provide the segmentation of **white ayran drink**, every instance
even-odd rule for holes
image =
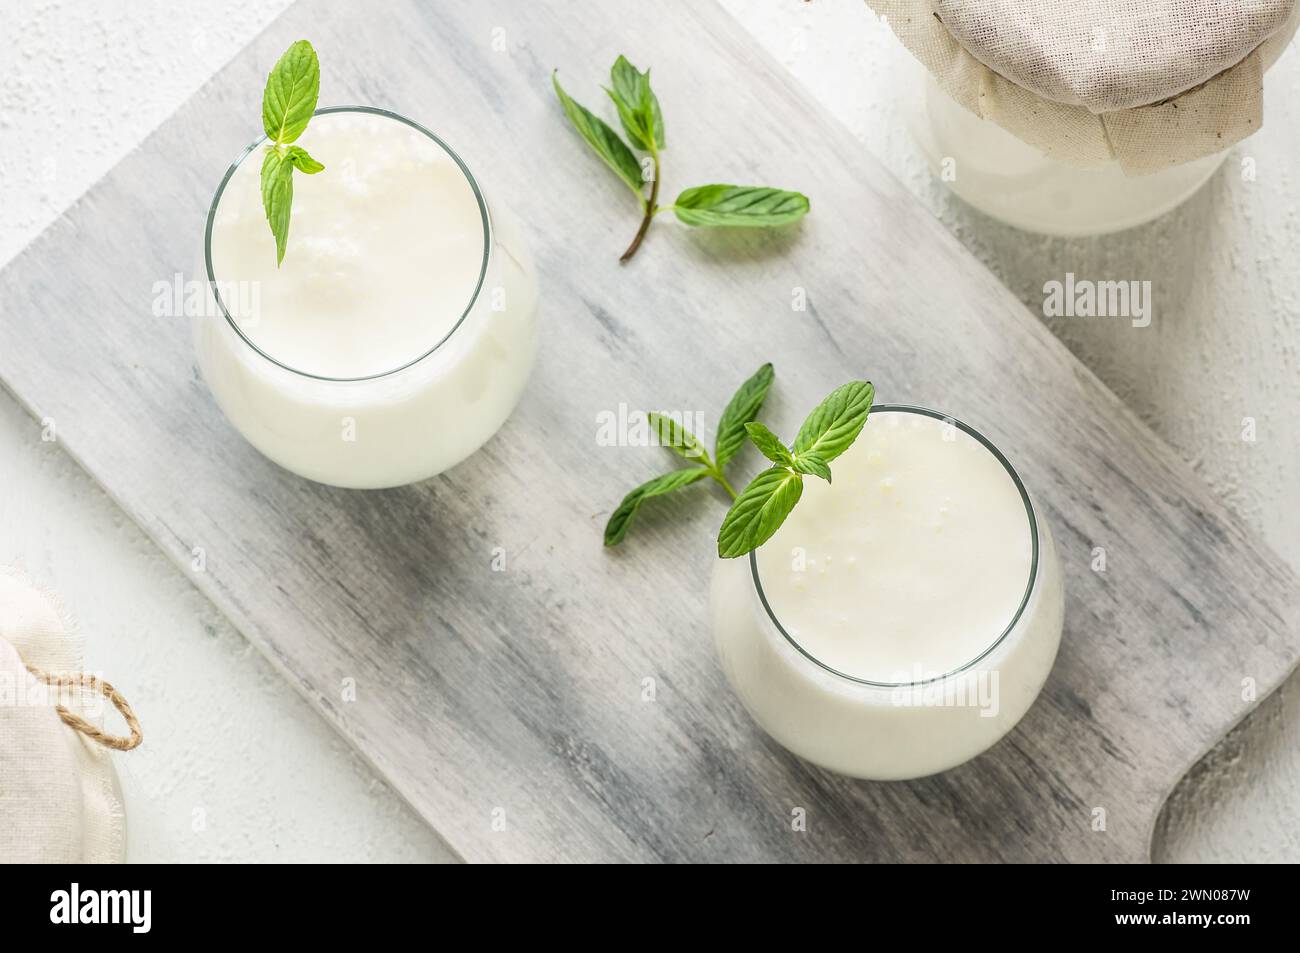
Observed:
[[[1078,168],[1045,155],[991,121],[982,119],[954,101],[929,75],[925,84],[925,103],[911,115],[909,123],[914,138],[943,182],[956,194],[982,212],[1014,226],[1046,234],[1065,236],[1092,236],[1136,227],[1165,214],[1191,197],[1218,170],[1228,156],[1226,150],[1142,176],[1127,176],[1116,160],[1093,168]]]
[[[339,486],[372,488],[407,484],[441,473],[475,451],[503,424],[520,396],[536,353],[536,279],[531,260],[505,210],[488,202],[463,162],[434,134],[395,114],[357,106],[317,110],[300,142],[326,171],[295,176],[288,250],[279,267],[259,188],[262,142],[256,143],[234,164],[216,193],[209,216],[205,248],[207,274],[221,302],[216,317],[198,318],[194,330],[201,369],[222,410],[243,436],[265,455],[298,475]]]
[[[1012,467],[992,445],[964,424],[920,408],[883,405],[872,409],[860,437],[833,463],[833,484],[807,478],[802,499],[774,536],[749,557],[718,561],[712,583],[712,623],[723,670],[749,711],[768,733],[797,755],[840,773],[881,780],[917,777],[951,768],[988,748],[1014,726],[1037,696],[1053,664],[1062,631],[1063,597],[1055,546]]]

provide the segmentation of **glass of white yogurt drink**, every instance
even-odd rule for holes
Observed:
[[[291,230],[287,252],[278,268],[275,242],[263,208],[258,176],[265,137],[253,142],[227,171],[214,196],[206,221],[204,263],[213,307],[193,324],[202,374],[226,417],[253,446],[281,466],[311,480],[344,487],[375,488],[411,484],[445,471],[475,451],[503,425],[521,395],[536,353],[536,274],[529,254],[508,211],[486,197],[465,163],[436,135],[409,119],[378,108],[345,106],[317,109],[300,141],[325,168],[323,174],[295,176]]]
[[[1064,627],[1061,573],[1052,538],[1013,467],[995,446],[970,426],[931,410],[903,405],[874,406],[858,439],[834,463],[834,483],[806,479],[802,499],[772,538],[745,558],[718,560],[712,578],[711,615],[716,645],[726,677],[758,724],[789,751],[830,770],[861,778],[888,780],[913,778],[949,769],[981,753],[1008,732],[1028,710],[1049,675]]]

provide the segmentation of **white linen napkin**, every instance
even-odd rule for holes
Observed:
[[[115,863],[123,861],[125,845],[125,814],[110,751],[63,723],[54,706],[54,692],[29,672],[28,665],[52,674],[82,672],[82,649],[73,624],[53,597],[36,589],[16,570],[0,566],[0,863]],[[67,689],[56,699],[77,714],[97,724],[105,706],[99,694],[77,689],[69,695]]]

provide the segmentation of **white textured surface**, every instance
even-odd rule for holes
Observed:
[[[1290,50],[1270,77],[1264,133],[1243,145],[1211,185],[1180,211],[1148,227],[1110,238],[1081,241],[1046,240],[1001,227],[950,198],[911,145],[894,107],[904,53],[859,0],[724,0],[724,4],[983,260],[1036,311],[1041,308],[1041,283],[1069,271],[1096,279],[1147,278],[1155,284],[1157,313],[1152,328],[1136,330],[1077,320],[1053,325],[1069,346],[1174,445],[1295,565],[1300,561],[1300,430],[1292,415],[1300,388],[1295,250],[1300,235],[1293,156],[1300,150],[1300,63]],[[0,391],[0,560],[20,558],[34,575],[60,592],[86,628],[88,661],[127,688],[151,735],[146,748],[119,760],[131,812],[131,859],[438,859],[442,846],[356,759],[153,547],[55,446],[39,442],[39,428]],[[10,0],[0,11],[0,260],[3,264],[172,111],[287,4],[230,0],[184,9],[156,0],[83,4]],[[1172,801],[1155,854],[1165,860],[1300,859],[1300,691],[1294,678],[1206,761]],[[1240,441],[1241,419],[1257,418],[1258,442]],[[1256,181],[1241,178],[1241,156],[1255,159]],[[206,809],[206,831],[192,831],[195,808]]]
[[[115,757],[127,804],[129,861],[408,861],[449,859],[448,850],[217,612],[56,443],[41,442],[42,427],[0,389],[0,563],[18,562],[43,584],[58,592],[86,635],[86,665],[113,681],[133,704],[147,736],[141,749]],[[0,9],[0,89],[0,265],[5,262],[169,114],[287,4],[227,1],[177,16],[172,5],[156,0],[77,5],[23,1]]]

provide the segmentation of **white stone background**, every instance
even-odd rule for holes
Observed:
[[[895,107],[906,55],[860,0],[722,0],[738,21],[1033,310],[1041,312],[1042,282],[1071,270],[1081,277],[1153,280],[1157,312],[1151,328],[1064,319],[1051,325],[1069,347],[1168,440],[1283,557],[1300,568],[1300,267],[1300,212],[1295,203],[1300,141],[1300,59],[1290,48],[1268,77],[1265,130],[1239,148],[1212,182],[1181,209],[1148,226],[1103,239],[1051,240],[1000,226],[949,197],[910,142]],[[129,809],[128,860],[139,861],[332,860],[453,860],[451,852],[358,758],[56,444],[41,443],[37,423],[0,388],[0,563],[16,562],[62,596],[85,630],[88,666],[118,680],[147,727],[149,744],[117,760]],[[163,121],[289,4],[284,0],[226,0],[180,5],[162,0],[7,0],[0,9],[0,267]],[[1300,860],[1300,690],[1295,677],[1210,754],[1173,795],[1157,835],[1153,856],[1168,861]],[[1257,442],[1240,440],[1242,417],[1257,419]],[[1255,159],[1255,181],[1239,175],[1241,155]]]

